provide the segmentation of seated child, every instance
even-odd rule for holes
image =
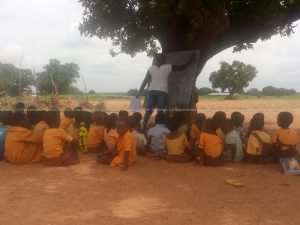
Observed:
[[[246,132],[244,128],[244,124],[245,118],[243,114],[239,112],[233,112],[231,115],[231,120],[233,124],[234,128],[239,134],[243,143],[243,145],[246,141]]]
[[[169,129],[165,126],[165,115],[161,112],[156,115],[155,120],[156,125],[154,127],[150,128],[147,134],[147,136],[148,150],[151,155],[158,156],[158,157],[163,156],[165,148],[165,139],[166,135],[170,133]]]
[[[190,147],[186,134],[181,131],[178,129],[180,125],[175,119],[170,127],[170,129],[171,133],[167,134],[165,138],[165,142],[166,160],[170,162],[189,162],[192,160],[192,156]]]
[[[43,139],[45,131],[49,128],[48,124],[47,123],[47,117],[46,119],[47,112],[45,111],[36,111],[36,124],[33,129],[33,133],[35,141],[39,144],[41,149],[43,148]]]
[[[9,126],[11,121],[12,113],[11,111],[0,111],[0,161],[4,159],[4,158],[5,140],[8,127]]]
[[[104,129],[105,131],[104,122],[104,113],[103,113],[99,111],[95,111],[93,115],[93,122],[90,127],[90,129],[88,133],[87,142],[87,147],[89,152],[93,152],[98,153],[102,150],[103,150],[104,140]]]
[[[205,124],[205,128],[203,132],[201,133],[199,143],[200,163],[206,166],[219,166],[223,165],[222,156],[224,147],[224,143],[222,139],[216,134],[216,128],[212,120],[208,119]]]
[[[272,141],[270,135],[264,131],[264,114],[260,113],[256,113],[253,117],[250,122],[246,152],[246,158],[248,162],[255,163],[264,163],[273,162],[274,160],[274,152],[272,148]]]
[[[213,115],[212,120],[213,125],[216,129],[216,133],[224,142],[225,140],[225,135],[223,129],[222,129],[227,118],[226,113],[222,111],[219,111],[217,112]]]
[[[12,125],[7,130],[5,142],[5,150],[4,157],[7,162],[17,164],[24,164],[28,163],[39,162],[41,157],[42,149],[40,143],[36,139],[33,131],[28,128],[28,120],[25,116],[24,112],[17,111],[11,116],[13,117],[12,121]]]
[[[295,130],[288,127],[293,123],[293,116],[291,113],[287,112],[280,112],[278,116],[277,122],[280,129],[277,130],[273,136],[273,143],[275,146],[278,158],[290,158],[296,156],[297,152],[296,148],[300,141],[299,133]]]
[[[37,108],[34,106],[30,106],[28,107],[27,108],[27,117],[30,122],[33,128],[39,121]]]
[[[136,140],[137,153],[140,155],[144,155],[146,154],[146,150],[147,142],[145,135],[142,133],[141,129],[141,125],[142,117],[140,113],[134,113],[130,118],[130,125],[131,131],[134,136]]]
[[[125,119],[126,121],[129,117],[129,112],[124,110],[123,110],[119,112],[118,118],[121,120]]]
[[[43,161],[45,165],[52,166],[67,166],[77,164],[79,163],[78,155],[77,150],[78,146],[71,135],[69,135],[63,128],[59,128],[60,120],[60,114],[58,110],[54,109],[47,113],[47,122],[50,128],[46,130],[44,135],[43,148]]]
[[[64,111],[64,115],[60,122],[59,128],[63,129],[67,131],[72,127],[70,126],[73,126],[75,122],[74,116],[74,112],[70,108],[66,108]]]
[[[227,161],[236,161],[236,162],[244,160],[243,159],[243,146],[241,138],[239,133],[235,128],[234,130],[234,126],[231,120],[229,120],[229,119],[225,121],[224,130],[225,137],[224,156],[224,160]]]
[[[106,126],[104,133],[104,137],[105,147],[107,150],[111,151],[115,149],[119,138],[119,135],[117,131],[116,125],[118,118],[119,117],[115,114],[112,114],[108,116]]]
[[[192,148],[193,148],[197,146],[197,142],[199,141],[201,132],[202,132],[204,127],[206,118],[205,114],[201,113],[200,113],[196,115],[193,123],[191,127],[190,134],[190,144]]]
[[[119,139],[117,145],[116,150],[112,155],[111,153],[112,159],[112,160],[110,164],[112,167],[120,167],[121,170],[128,170],[129,166],[135,163],[136,159],[136,142],[135,138],[131,132],[129,126],[129,122],[130,121],[122,119],[124,120],[118,120],[117,125],[117,130],[119,135]]]

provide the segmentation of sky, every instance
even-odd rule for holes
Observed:
[[[111,44],[109,40],[101,40],[97,38],[88,38],[81,36],[78,27],[81,20],[83,10],[77,0],[0,0],[0,62],[13,64],[19,67],[28,68],[38,72],[54,57],[63,63],[72,62],[79,64],[81,77],[78,82],[78,88],[84,89],[84,79],[88,90],[94,89],[99,92],[122,92],[139,87],[152,60],[144,54],[138,54],[134,59],[124,53],[112,58],[110,54]],[[300,91],[300,67],[299,63],[300,55],[300,26],[295,29],[295,34],[287,39],[277,36],[268,41],[255,43],[254,50],[244,51],[240,53],[233,53],[231,48],[217,55],[208,62],[197,81],[197,87],[211,86],[208,79],[211,72],[217,70],[221,61],[231,62],[236,59],[245,63],[254,65],[259,71],[257,78],[252,82],[250,87],[262,88],[269,85],[286,88],[293,88]]]

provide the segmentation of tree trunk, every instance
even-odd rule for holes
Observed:
[[[175,72],[170,75],[169,82],[169,108],[174,110],[175,109],[188,110],[192,109],[192,97],[195,86],[196,80],[198,76],[203,68],[206,62],[206,60],[201,56],[200,52],[192,51],[186,51],[182,52],[173,52],[168,54],[166,59],[167,63],[174,65],[181,65],[187,63],[192,56],[192,55],[196,53],[196,57],[195,62],[190,65],[186,70],[179,72]]]

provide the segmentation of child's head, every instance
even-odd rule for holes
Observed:
[[[58,128],[60,123],[60,113],[58,109],[54,108],[52,109],[47,112],[46,113],[46,121],[50,128]]]
[[[216,128],[214,123],[212,119],[207,119],[205,122],[205,124],[204,129],[206,133],[215,134],[216,134]]]
[[[164,120],[166,120],[165,115],[163,112],[159,112],[159,114],[158,112],[155,118],[155,123],[157,124],[161,124],[161,125],[165,124],[166,121]]]
[[[129,128],[129,123],[128,119],[119,119],[117,122],[117,131],[120,136],[122,136],[128,131],[130,127]]]
[[[123,119],[127,120],[129,118],[129,114],[128,111],[123,110],[119,112],[119,116],[118,116],[120,120],[124,120]]]
[[[1,124],[6,126],[11,125],[13,117],[13,112],[11,111],[0,111],[0,122]]]
[[[231,115],[231,120],[235,128],[236,127],[242,127],[244,123],[245,118],[243,114],[239,112],[233,112]]]
[[[117,114],[113,113],[114,114],[110,114],[107,118],[106,124],[106,128],[109,130],[111,129],[115,129],[116,127],[116,125],[118,118]]]
[[[253,132],[251,131],[259,130],[263,130],[264,126],[264,114],[262,113],[258,113],[256,114],[255,114],[252,118],[250,122],[249,129],[249,133]]]
[[[134,112],[136,113],[133,113],[131,117],[135,119],[137,121],[141,122],[142,118],[142,114],[138,112]]]
[[[195,125],[200,129],[202,129],[204,127],[206,118],[206,115],[202,113],[200,113],[196,115],[195,120]]]
[[[73,110],[75,120],[77,124],[81,124],[79,123],[82,122],[82,108],[81,107],[78,107],[74,108],[74,112]]]
[[[64,111],[64,116],[67,118],[73,119],[74,117],[74,111],[70,108],[66,108]]]
[[[93,114],[92,118],[93,122],[97,125],[103,125],[104,123],[104,113],[100,111],[95,111]]]
[[[234,125],[231,119],[226,119],[223,125],[222,130],[223,130],[225,134],[227,134],[234,130]]]
[[[16,104],[15,107],[15,111],[18,112],[23,112],[25,115],[25,108],[26,108],[24,103],[20,102]]]
[[[221,111],[219,111],[215,113],[212,118],[212,122],[216,128],[216,129],[221,128],[222,128],[223,124],[225,121],[227,117],[225,112]]]
[[[280,112],[277,119],[278,126],[284,129],[288,129],[293,122],[294,119],[292,114],[289,112]]]
[[[32,125],[36,125],[39,121],[37,109],[35,106],[31,106],[27,107],[27,117]]]

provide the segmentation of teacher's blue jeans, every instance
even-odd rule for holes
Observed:
[[[158,111],[164,111],[167,109],[168,105],[168,94],[166,93],[165,92],[152,90],[153,91],[149,91],[145,115],[144,118],[144,128],[145,128],[147,124],[149,119],[155,108],[157,108]]]

